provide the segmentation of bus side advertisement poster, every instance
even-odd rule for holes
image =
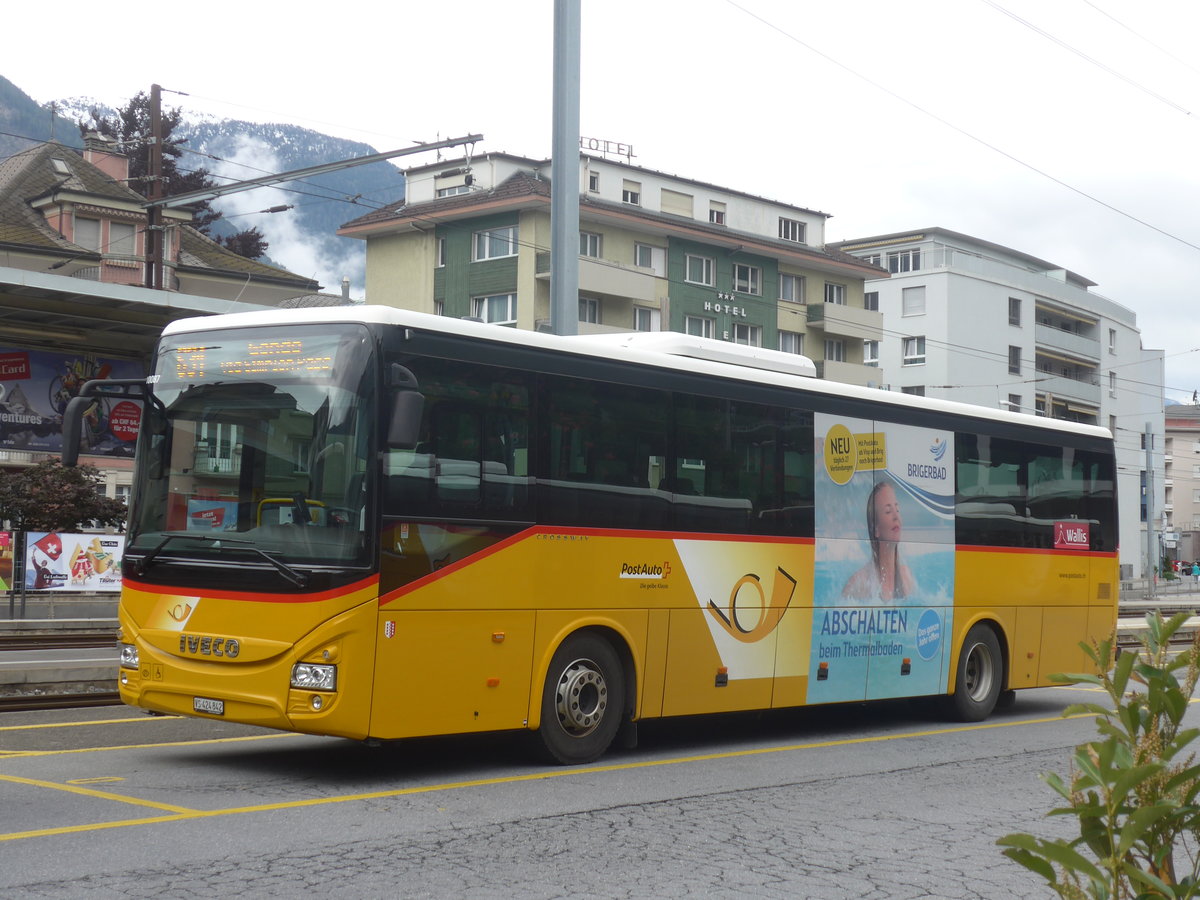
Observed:
[[[62,416],[69,401],[75,397],[84,383],[92,379],[139,378],[145,374],[142,364],[133,361],[102,358],[89,354],[68,354],[12,348],[0,348],[0,449],[10,449],[59,452],[62,448]],[[115,457],[132,457],[141,419],[141,405],[133,400],[98,398],[84,413],[80,450],[87,454]]]
[[[25,587],[30,590],[49,591],[119,592],[122,584],[120,562],[123,555],[125,539],[123,535],[46,532],[27,532],[26,537],[26,562]]]
[[[815,484],[814,609],[807,700],[811,703],[874,699],[942,693],[948,689],[955,560],[953,432],[819,414],[815,418]]]

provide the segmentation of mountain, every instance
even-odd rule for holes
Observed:
[[[225,215],[212,230],[216,234],[229,234],[255,226],[267,236],[269,260],[298,274],[316,278],[329,291],[338,292],[344,275],[350,279],[352,297],[362,298],[365,277],[365,242],[336,236],[336,229],[349,220],[404,197],[404,176],[399,168],[387,161],[349,168],[295,182],[228,195],[212,202]],[[180,168],[207,168],[219,184],[379,153],[368,144],[339,138],[294,125],[190,116],[183,106],[183,120],[174,135],[186,140],[185,151],[179,162]],[[70,146],[82,147],[77,122],[90,119],[90,109],[97,108],[102,115],[113,114],[112,106],[84,96],[53,101],[57,116],[51,119],[50,104],[40,105],[9,81],[0,76],[0,133],[0,159],[52,137]],[[292,206],[286,212],[268,213],[260,211],[279,206]]]

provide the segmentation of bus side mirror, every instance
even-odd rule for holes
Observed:
[[[387,439],[387,448],[397,450],[410,450],[415,448],[418,442],[423,409],[424,398],[418,389],[418,383],[414,374],[407,367],[393,362],[388,373],[388,387],[398,389],[394,397]]]
[[[418,442],[424,402],[424,396],[418,391],[405,390],[397,393],[394,398],[387,440],[388,449],[410,450],[415,448]]]
[[[69,401],[63,413],[62,428],[62,451],[61,456],[63,465],[67,467],[74,467],[78,465],[83,416],[86,410],[96,401],[92,398],[85,396],[76,396]]]

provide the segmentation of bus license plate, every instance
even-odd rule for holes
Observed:
[[[214,715],[224,715],[224,700],[201,697],[193,697],[193,704],[194,711]]]

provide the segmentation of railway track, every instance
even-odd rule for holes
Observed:
[[[111,648],[116,645],[116,634],[110,629],[95,631],[71,633],[0,633],[0,652],[61,649],[80,649]]]
[[[117,691],[106,692],[68,693],[60,694],[0,696],[0,712],[20,712],[119,705],[121,701]]]

